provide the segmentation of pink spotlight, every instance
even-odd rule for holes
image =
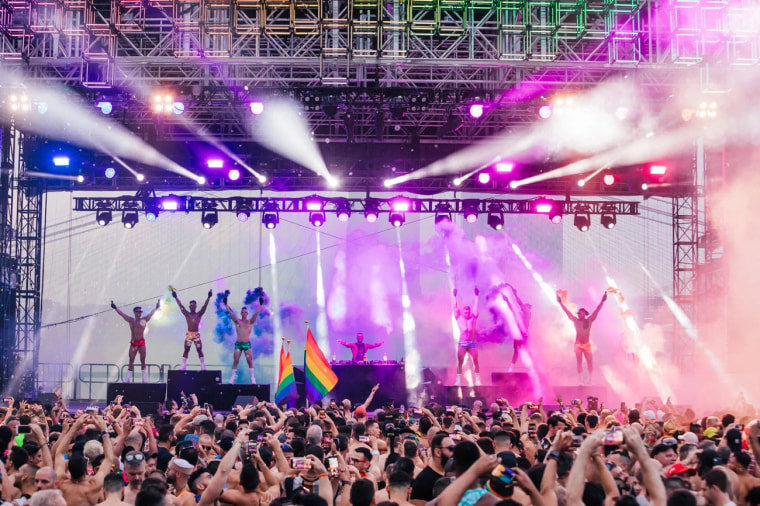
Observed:
[[[547,214],[551,212],[553,208],[552,204],[548,202],[540,202],[542,203],[537,203],[534,208],[536,213]]]
[[[409,200],[401,198],[397,198],[392,201],[392,207],[393,211],[401,212],[405,212],[409,211],[411,204]]]
[[[322,201],[318,200],[309,200],[307,201],[306,202],[306,209],[309,211],[321,211],[323,206],[323,205]]]
[[[342,211],[340,212],[338,212],[337,217],[340,222],[346,222],[349,220],[349,216],[348,212]]]
[[[664,175],[667,171],[667,167],[663,165],[653,165],[649,167],[649,171],[650,175]]]
[[[232,170],[228,171],[228,176],[229,180],[234,181],[236,181],[240,179],[241,175],[240,171],[237,169],[230,169]]]
[[[514,164],[510,162],[498,162],[495,166],[496,172],[503,173],[510,173],[512,172],[514,168]]]
[[[207,163],[208,168],[214,169],[218,169],[223,168],[225,162],[221,159],[209,159],[208,158]]]
[[[484,112],[484,108],[483,104],[472,104],[469,110],[469,114],[474,118],[476,119],[481,118]]]
[[[553,112],[553,107],[549,105],[545,105],[540,107],[538,113],[540,118],[543,119],[548,119],[552,116]]]
[[[551,221],[553,224],[557,224],[561,223],[562,219],[562,215],[560,214],[556,214],[552,216],[551,217]]]
[[[487,184],[490,182],[491,178],[490,173],[486,172],[482,172],[478,174],[478,179],[479,183],[483,184]]]
[[[250,102],[250,107],[252,114],[257,115],[259,115],[263,113],[264,109],[264,104],[261,102]]]
[[[368,223],[375,223],[377,220],[378,219],[378,215],[374,213],[369,213],[367,214],[366,215],[366,219]]]
[[[609,186],[615,183],[615,179],[614,175],[610,174],[608,174],[603,177],[603,181],[605,185]]]

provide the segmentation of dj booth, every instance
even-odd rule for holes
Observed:
[[[400,399],[406,399],[406,385],[404,364],[389,362],[372,361],[367,363],[338,362],[330,364],[338,379],[338,383],[328,396],[339,402],[346,398],[355,403],[362,403],[367,397],[376,384],[381,385],[370,406],[370,410],[377,409],[393,402],[398,403]]]

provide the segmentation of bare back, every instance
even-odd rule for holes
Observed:
[[[94,484],[88,476],[87,481],[77,482],[66,480],[60,483],[59,487],[67,504],[74,505],[86,505],[95,506],[100,500],[100,495],[101,489]]]

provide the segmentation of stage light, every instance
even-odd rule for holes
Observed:
[[[351,212],[351,206],[347,199],[341,199],[336,202],[336,209],[337,217],[340,222],[346,222],[349,220]]]
[[[646,183],[642,183],[641,188],[644,191],[648,190],[648,184]]]
[[[250,107],[251,113],[255,115],[259,115],[263,113],[264,109],[264,105],[263,103],[258,101],[255,101],[250,103]]]
[[[136,180],[139,182],[143,182],[145,180],[145,176],[142,174],[138,173],[136,176]]]
[[[19,96],[15,95],[11,95],[9,98],[9,106],[11,111],[18,112],[28,112],[30,109],[30,102],[28,96],[24,94]]]
[[[484,112],[484,108],[483,104],[481,104],[475,103],[477,104],[472,104],[469,109],[469,113],[472,118],[477,119],[478,119],[483,116]]]
[[[247,221],[250,215],[251,206],[250,202],[243,199],[237,199],[235,204],[235,208],[237,219],[242,222]]]
[[[542,119],[548,119],[552,116],[553,112],[553,109],[551,105],[544,105],[539,108],[538,113],[539,117]]]
[[[155,222],[161,210],[154,204],[152,204],[147,206],[145,214],[146,221],[151,222]]]
[[[580,230],[580,231],[585,232],[589,230],[590,224],[590,218],[589,214],[585,213],[579,213],[575,215],[574,222],[574,226]]]
[[[562,219],[562,213],[561,209],[555,208],[548,215],[550,220],[552,224],[557,224],[561,223]]]
[[[533,206],[534,212],[541,214],[549,214],[555,207],[554,203],[548,200],[544,199],[540,199],[535,201]]]
[[[616,222],[616,214],[602,214],[600,220],[601,224],[604,228],[611,229],[615,228]]]
[[[411,208],[411,201],[404,197],[396,197],[391,200],[391,210],[399,212],[408,212]]]
[[[275,228],[279,222],[279,208],[277,203],[273,201],[269,201],[264,204],[262,219],[262,222],[266,228],[271,230]]]
[[[109,224],[112,220],[112,212],[109,210],[102,210],[96,212],[96,221],[99,226],[105,226]]]
[[[656,175],[660,176],[665,175],[667,171],[667,167],[663,165],[653,165],[649,167],[649,174],[652,175]]]
[[[266,183],[267,182],[267,178],[265,175],[261,174],[257,175],[257,177],[258,183],[262,185]]]
[[[185,104],[182,102],[174,102],[172,105],[171,112],[172,112],[176,115],[182,115],[185,111]]]
[[[391,212],[389,216],[389,222],[395,227],[399,227],[404,224],[405,220],[405,214],[402,212]]]
[[[615,176],[611,174],[607,174],[603,177],[603,181],[605,185],[609,186],[615,183]]]
[[[122,214],[122,221],[124,228],[128,229],[132,229],[137,224],[139,220],[138,213],[136,210],[128,210],[130,211],[125,210]]]
[[[238,220],[242,222],[243,222],[247,221],[250,215],[250,210],[242,208],[241,209],[237,209],[236,215]]]
[[[462,204],[462,211],[466,221],[471,224],[475,223],[478,217],[479,201],[475,200],[465,200]]]
[[[228,175],[227,176],[230,181],[236,181],[240,179],[241,175],[240,171],[237,169],[232,169],[228,171]]]
[[[181,205],[179,197],[174,196],[169,196],[161,199],[160,206],[162,210],[169,211],[176,211],[180,210]]]
[[[320,198],[315,196],[313,197],[309,197],[305,199],[304,204],[305,209],[309,211],[321,211],[324,205],[324,201]]]
[[[77,182],[82,183],[86,182],[85,181],[85,176],[80,174],[76,178]]]
[[[447,203],[438,203],[435,208],[435,223],[436,225],[442,222],[452,222],[452,211],[451,206]]]
[[[37,105],[37,110],[38,114],[42,115],[46,114],[48,110],[48,106],[47,102],[38,102]]]
[[[330,175],[329,175],[325,177],[328,187],[335,189],[336,188],[340,185],[340,181],[337,177]]]
[[[53,157],[53,162],[54,166],[59,167],[68,167],[70,163],[70,160],[68,156],[62,155],[57,155]]]
[[[113,111],[113,105],[111,102],[107,101],[101,101],[96,104],[96,107],[100,110],[102,114],[107,115],[111,114]]]
[[[309,222],[315,227],[321,227],[325,222],[325,216],[324,212],[311,212],[309,215]]]
[[[577,185],[580,187],[584,187],[586,183],[586,180],[584,179],[580,179],[579,181],[578,179]]]
[[[205,185],[207,181],[207,179],[203,176],[198,176],[196,180],[199,185]]]
[[[510,173],[512,172],[514,168],[514,164],[510,162],[502,161],[503,162],[498,162],[495,164],[495,168],[496,172],[501,173]]]
[[[375,223],[378,218],[379,204],[377,200],[373,199],[366,199],[364,203],[364,211],[365,219],[370,223]]]
[[[201,219],[202,226],[206,229],[210,229],[214,227],[218,222],[218,212],[215,210],[208,211],[203,211]]]
[[[504,223],[503,209],[501,204],[493,203],[489,205],[489,212],[487,220],[488,225],[495,230],[499,231],[503,229]]]
[[[221,159],[207,159],[207,167],[210,169],[220,169],[224,167],[224,161]]]
[[[490,173],[486,172],[480,172],[478,175],[478,182],[482,184],[487,184],[491,181],[491,177]]]
[[[110,179],[114,178],[116,174],[116,170],[112,167],[109,167],[105,169],[104,174],[106,178]]]
[[[461,179],[463,178],[455,178],[452,182],[453,185],[456,186],[460,186],[463,180]]]

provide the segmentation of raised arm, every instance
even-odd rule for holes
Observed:
[[[458,306],[458,301],[457,297],[458,291],[455,287],[453,290],[452,306],[452,310],[455,318],[459,318],[460,314],[460,310]]]
[[[213,291],[209,289],[208,293],[207,298],[200,310],[199,313],[200,316],[203,316],[213,295]]]
[[[233,309],[228,306],[226,302],[226,296],[225,298],[224,306],[228,313],[229,313],[231,318],[236,324],[239,323],[239,319]]]
[[[625,445],[629,451],[638,461],[641,467],[644,488],[646,489],[649,499],[650,506],[665,506],[667,500],[665,487],[659,475],[658,470],[653,461],[649,456],[637,431],[630,427],[624,427],[623,432]]]
[[[256,321],[258,316],[261,311],[262,310],[264,301],[263,296],[259,296],[259,306],[254,313],[251,319],[251,321],[252,325]]]
[[[379,384],[376,384],[372,389],[370,393],[365,401],[363,405],[365,409],[368,409],[373,399],[375,394],[379,388]]]
[[[172,290],[172,296],[175,300],[177,303],[179,308],[182,313],[183,314],[187,313],[187,311],[183,304],[181,302],[177,295],[176,291]]]
[[[479,290],[476,286],[474,289],[475,299],[472,308],[473,319],[477,319],[479,315],[478,311],[479,295]]]
[[[153,310],[144,317],[146,321],[146,322],[150,320],[155,313],[160,307],[160,298],[159,300],[158,298],[157,303]]]
[[[573,321],[577,321],[577,317],[570,312],[564,304],[561,297],[558,294],[557,299],[557,301],[562,309],[569,319]]]
[[[607,299],[607,293],[606,290],[599,304],[589,318],[589,320],[594,321],[598,315],[604,303]]]
[[[352,343],[349,343],[343,340],[337,340],[338,344],[339,344],[345,347],[352,348]]]
[[[199,506],[210,506],[216,503],[222,493],[230,473],[240,454],[240,449],[246,440],[247,442],[249,430],[244,430],[239,433],[234,444],[221,461],[217,471],[209,482],[207,488],[204,490],[198,503]]]
[[[112,465],[114,458],[113,444],[107,431],[107,426],[105,420],[101,417],[95,415],[92,419],[99,431],[101,431],[103,442],[104,458],[97,474],[93,478],[93,487],[98,488],[102,488],[104,479],[112,470]]]
[[[73,426],[63,431],[59,439],[55,457],[55,471],[59,477],[65,476],[66,470],[66,461],[64,455],[68,450],[69,445],[74,436],[84,425],[86,416],[81,416],[74,422]]]
[[[115,310],[125,321],[130,322],[132,318],[119,309],[116,305],[112,299],[111,304],[111,308]]]
[[[384,341],[378,343],[368,344],[366,345],[367,349],[371,349],[380,347],[380,346],[384,345]]]

